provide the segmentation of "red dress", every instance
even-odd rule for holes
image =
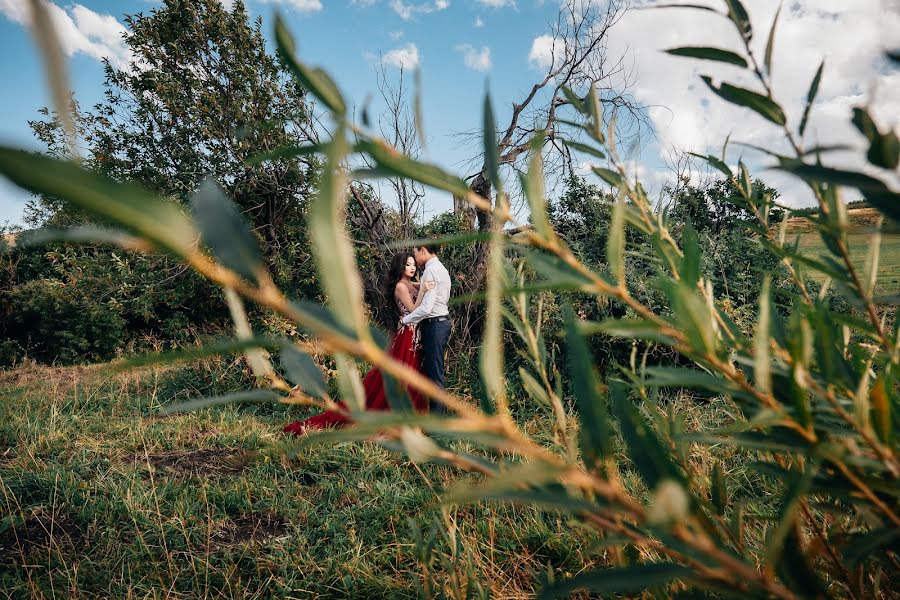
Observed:
[[[417,325],[403,325],[401,321],[388,349],[388,356],[419,371],[421,367],[421,347]],[[334,411],[326,411],[302,421],[296,421],[284,427],[283,432],[300,436],[309,430],[317,430],[335,427],[345,427],[353,422],[346,416]],[[391,409],[386,397],[382,376],[379,368],[372,368],[362,380],[365,393],[365,410],[384,411]],[[428,402],[415,390],[408,390],[414,409],[418,412],[428,412]],[[410,312],[398,301],[401,319]],[[414,301],[416,296],[416,290],[411,289]],[[341,400],[340,406],[347,408]]]

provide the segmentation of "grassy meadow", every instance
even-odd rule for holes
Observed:
[[[876,295],[896,294],[900,291],[900,233],[884,233],[881,237],[879,264],[876,285]],[[877,213],[873,208],[849,209],[851,230],[848,236],[851,259],[858,270],[862,273],[874,234],[866,229],[874,227]],[[800,250],[811,255],[827,255],[828,251],[820,235],[814,231],[809,221],[797,218],[789,222],[789,231],[800,234]],[[824,275],[812,271],[812,276],[820,280],[824,279]]]
[[[462,598],[467,586],[496,598],[531,598],[549,565],[557,576],[628,558],[572,524],[565,515],[529,507],[492,503],[442,508],[437,494],[460,477],[472,477],[449,467],[430,464],[416,465],[372,442],[311,446],[290,461],[284,456],[288,440],[280,432],[281,425],[304,411],[269,405],[234,406],[162,418],[153,413],[192,385],[203,387],[217,376],[207,364],[181,368],[154,368],[110,377],[103,366],[58,368],[26,366],[0,374],[0,578],[0,597],[67,598],[90,597],[131,598],[423,598],[426,572],[430,596],[440,591]],[[727,460],[732,494],[748,496],[747,523],[768,511],[765,479],[742,465],[732,448],[693,448],[690,460],[708,473],[716,456]],[[688,429],[705,429],[730,422],[725,404],[683,402],[678,408],[687,418]],[[432,554],[422,561],[409,521],[416,523],[426,538],[436,520],[442,520],[456,542],[439,532]],[[539,438],[552,428],[536,413],[524,426]],[[621,477],[635,490],[638,478],[623,463]]]

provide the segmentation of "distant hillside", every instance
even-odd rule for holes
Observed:
[[[874,208],[866,207],[864,208],[850,208],[848,212],[851,228],[851,232],[865,233],[872,229],[876,226],[880,214],[878,210]],[[815,226],[813,220],[817,217],[814,215],[810,217],[795,217],[788,220],[788,231],[791,233],[801,233],[814,230]]]

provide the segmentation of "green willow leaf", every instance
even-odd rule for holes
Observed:
[[[401,414],[409,414],[413,413],[413,405],[407,388],[387,372],[381,371],[380,374],[384,385],[386,398],[391,409],[394,413]]]
[[[718,88],[713,84],[711,76],[701,76],[701,78],[711,91],[728,102],[749,108],[775,124],[783,126],[786,122],[786,116],[782,108],[772,99],[759,93],[724,82]]]
[[[310,68],[298,60],[295,55],[295,43],[293,38],[280,15],[276,15],[275,28],[275,35],[278,54],[284,61],[297,80],[338,117],[343,117],[346,113],[346,105],[336,84],[324,70],[317,68]]]
[[[843,545],[842,554],[850,567],[854,568],[871,556],[886,561],[886,550],[892,549],[895,554],[900,553],[900,528],[892,527],[876,529],[863,533],[851,534]]]
[[[107,244],[114,245],[129,250],[137,250],[147,246],[141,239],[123,232],[107,228],[88,225],[62,228],[48,227],[25,231],[16,237],[15,248],[22,248],[54,242],[88,243]]]
[[[617,337],[642,339],[656,341],[668,344],[675,343],[672,338],[661,333],[659,325],[644,319],[611,319],[600,322],[583,322],[579,324],[579,329],[582,335],[592,335],[600,333]]]
[[[474,233],[464,233],[432,238],[419,238],[407,240],[400,240],[387,244],[388,249],[405,249],[414,248],[429,243],[434,243],[441,246],[460,244],[467,244],[473,242],[487,241],[492,235],[488,232],[476,232]]]
[[[683,257],[679,271],[679,275],[686,286],[692,287],[696,287],[699,281],[700,273],[700,252],[698,236],[696,230],[688,220],[684,226],[682,243],[683,249]]]
[[[499,149],[497,145],[497,136],[495,120],[489,92],[486,92],[483,105],[483,143],[485,162],[491,182],[495,190],[499,193],[502,191],[502,182],[500,178],[500,162]]]
[[[499,414],[509,415],[506,393],[505,371],[502,324],[502,291],[505,286],[504,266],[506,261],[504,254],[504,236],[495,222],[495,231],[489,244],[488,267],[486,278],[485,324],[482,345],[479,355],[479,365],[481,378],[485,385],[485,391]],[[503,203],[503,196],[498,200]]]
[[[527,173],[523,179],[523,186],[530,210],[530,220],[538,234],[546,238],[552,234],[547,213],[542,152],[543,145],[545,138],[543,131],[539,131],[532,139]]]
[[[563,139],[562,141],[565,146],[573,150],[587,154],[600,159],[605,159],[606,155],[601,151],[587,144],[582,143],[570,140]]]
[[[215,341],[196,348],[190,348],[170,351],[141,354],[128,359],[110,364],[108,373],[112,375],[131,369],[151,365],[166,365],[182,362],[195,361],[205,357],[241,353],[246,350],[256,348],[275,349],[283,345],[285,341],[261,337],[255,337],[241,340],[227,340]]]
[[[752,39],[753,33],[748,13],[740,1],[741,0],[725,0],[728,10],[728,16],[734,23],[742,37],[748,41]]]
[[[205,179],[191,199],[191,207],[203,240],[221,264],[249,281],[256,281],[266,268],[258,243],[236,205],[213,180]]]
[[[893,131],[884,134],[879,131],[873,119],[865,108],[855,107],[853,111],[853,123],[860,132],[868,139],[870,146],[866,157],[872,165],[891,170],[895,169],[900,161],[900,141]]]
[[[817,95],[824,68],[825,61],[823,60],[820,64],[812,81],[807,96],[807,100],[801,120],[799,128],[799,134],[802,138],[805,132],[810,112]]]
[[[773,316],[770,314],[771,302],[770,294],[771,278],[767,273],[764,277],[759,300],[759,309],[754,339],[754,370],[753,377],[755,385],[764,393],[769,393],[772,388],[770,365],[770,320]]]
[[[590,352],[578,329],[576,318],[570,306],[565,305],[566,329],[566,338],[569,357],[569,371],[580,423],[579,438],[582,457],[586,465],[594,469],[601,465],[604,458],[610,456],[612,449],[612,441],[608,417],[609,408],[606,398],[600,393],[599,382]]]
[[[625,286],[625,226],[624,209],[625,203],[624,198],[620,195],[613,207],[607,242],[607,260],[612,277],[615,279],[619,286]]]
[[[713,47],[692,46],[688,47],[679,47],[665,50],[666,53],[673,55],[722,62],[731,64],[746,68],[748,64],[745,58],[734,52]]]
[[[711,491],[711,501],[719,516],[724,516],[728,505],[728,496],[724,473],[724,469],[720,461],[717,460],[713,468],[710,487]]]
[[[558,257],[537,251],[529,251],[525,255],[529,265],[533,267],[538,273],[546,278],[546,283],[552,286],[559,286],[567,288],[575,287],[581,289],[594,286],[593,282],[586,276]]]
[[[691,152],[687,153],[703,160],[724,174],[724,175],[730,179],[734,176],[730,168],[724,161],[712,155],[703,155]]]
[[[613,187],[618,188],[623,186],[625,182],[621,175],[617,172],[609,169],[597,167],[593,167],[592,171],[603,180]]]
[[[588,116],[590,115],[590,109],[584,101],[584,100],[580,98],[567,86],[562,86],[561,89],[568,101],[577,111],[583,115]]]
[[[86,170],[74,162],[64,161],[7,147],[0,146],[0,172],[18,186],[37,194],[44,194],[54,197],[111,221],[140,236],[162,249],[183,257],[194,251],[198,234],[192,222],[175,203],[165,201],[135,184],[117,182],[111,179]]]
[[[356,332],[359,337],[369,337],[364,310],[363,289],[356,263],[354,251],[345,229],[344,216],[344,206],[346,199],[346,180],[341,164],[346,153],[346,145],[343,128],[339,128],[327,149],[325,169],[319,186],[319,191],[310,202],[308,217],[310,236],[314,245],[320,278],[331,305],[336,309],[333,315],[346,327]]]
[[[772,70],[772,57],[776,30],[780,14],[783,4],[779,3],[778,9],[776,11],[771,28],[770,29],[764,56],[764,65],[767,73],[771,74]]]
[[[623,567],[600,569],[586,572],[544,588],[538,597],[541,600],[548,600],[571,595],[577,589],[599,594],[620,594],[640,592],[653,587],[665,585],[677,579],[686,581],[692,579],[694,573],[692,569],[675,563],[661,562]]]
[[[626,393],[627,389],[623,382],[614,381],[610,383],[610,395],[619,423],[621,435],[628,449],[628,456],[634,464],[637,471],[650,489],[654,489],[663,479],[671,479],[683,486],[686,484],[684,475],[672,459],[672,453]]]
[[[166,407],[160,410],[158,414],[167,415],[175,413],[188,412],[210,407],[236,403],[270,403],[279,402],[283,397],[279,394],[270,390],[250,390],[236,392],[219,396],[213,397],[202,398]]]
[[[309,355],[292,344],[288,344],[281,349],[280,356],[281,364],[290,382],[299,386],[309,396],[321,399],[327,395],[327,386],[322,371]]]
[[[372,158],[383,171],[373,171],[372,174],[405,177],[435,188],[447,191],[457,196],[463,197],[468,194],[469,188],[463,180],[446,172],[438,166],[414,160],[399,153],[382,142],[363,140],[356,145],[358,150],[369,154]],[[366,174],[365,169],[356,172]]]

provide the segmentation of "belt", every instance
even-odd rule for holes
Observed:
[[[445,321],[449,321],[450,319],[449,315],[443,315],[439,316],[431,317],[421,320],[423,324],[428,323],[433,323]]]

